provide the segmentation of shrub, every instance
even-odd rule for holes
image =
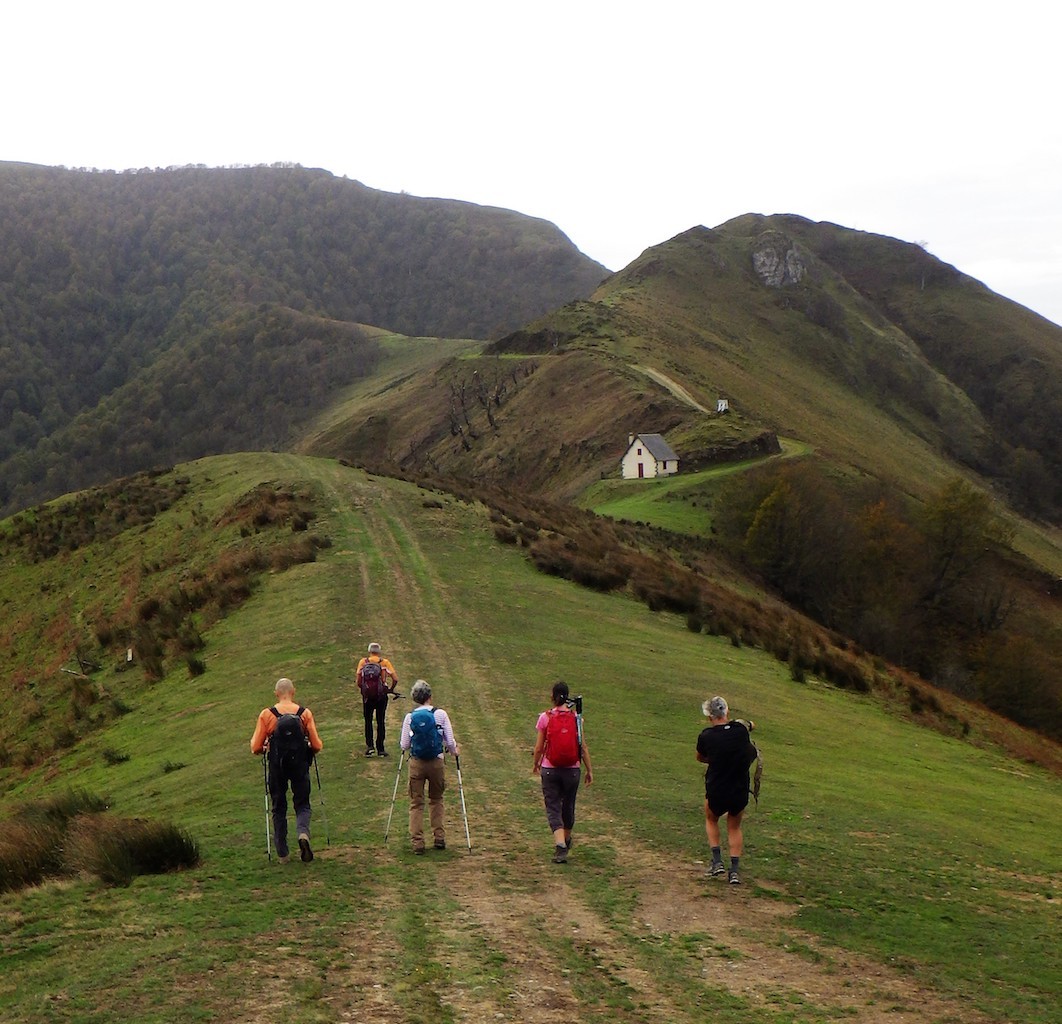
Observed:
[[[115,717],[119,717],[129,713],[132,710],[130,706],[118,696],[111,696],[109,700],[111,712]]]
[[[206,646],[202,636],[193,623],[189,621],[185,621],[181,626],[177,634],[177,641],[181,650],[188,652],[201,650]]]
[[[61,865],[61,843],[63,832],[61,824],[44,820],[31,824],[8,822],[0,834],[0,892],[13,890],[38,883],[48,875],[57,873]]]
[[[70,749],[77,741],[77,734],[66,724],[57,726],[53,731],[52,736],[52,743],[53,749],[57,751]]]
[[[517,533],[508,526],[500,525],[495,525],[494,532],[495,538],[501,543],[509,545],[516,545],[518,538]]]
[[[76,789],[52,798],[24,806],[16,812],[16,820],[6,822],[0,832],[0,891],[8,891],[37,883],[48,877],[87,871],[112,885],[128,885],[137,874],[159,873],[197,865],[200,860],[198,846],[186,831],[170,824],[119,818],[105,813],[106,805],[101,798]]]
[[[75,717],[79,719],[84,716],[85,712],[97,701],[97,692],[88,678],[80,676],[74,676],[71,690],[71,709]]]
[[[138,618],[144,622],[150,621],[160,610],[160,601],[154,597],[150,597],[141,602],[138,609]]]
[[[103,812],[108,805],[105,800],[82,789],[71,788],[55,796],[25,806],[20,810],[19,815],[23,821],[31,822],[52,821],[65,825],[69,821],[81,814]]]
[[[6,822],[0,832],[0,891],[9,891],[37,883],[47,876],[58,874],[62,868],[63,840],[68,823],[80,814],[100,812],[106,806],[103,800],[84,791],[73,789],[46,800],[35,802],[19,809],[15,820]]]
[[[200,858],[197,843],[183,830],[170,824],[146,821],[141,819],[121,819],[105,815],[78,818],[72,825],[66,837],[64,867],[71,872],[84,871],[95,875],[109,885],[128,886],[137,875],[162,873],[199,864]]]
[[[278,571],[283,571],[297,564],[311,563],[316,560],[318,545],[314,537],[304,537],[287,544],[275,550],[271,556],[271,562],[272,568]]]

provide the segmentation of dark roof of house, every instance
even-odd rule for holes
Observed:
[[[678,456],[668,444],[661,434],[655,433],[644,433],[635,435],[635,442],[640,440],[642,444],[657,461],[678,461]]]

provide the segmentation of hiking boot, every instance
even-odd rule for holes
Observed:
[[[366,757],[372,757],[375,753],[374,749],[370,747],[366,749],[365,754]]]
[[[446,850],[446,845],[445,840],[435,840],[433,845],[435,850]]]
[[[710,868],[710,873],[713,878],[727,873],[727,870],[722,861],[712,861]]]
[[[566,846],[562,845],[557,845],[555,848],[555,853],[551,861],[556,864],[562,864],[567,863],[568,853]]]
[[[278,862],[281,864],[286,864],[290,862],[290,855],[288,854],[278,855]]]
[[[737,870],[731,869],[728,873],[728,880],[730,885],[737,885],[741,884],[741,880]]]
[[[382,757],[386,757],[390,756],[388,752],[384,749],[377,750],[377,756]]]
[[[424,855],[426,851],[424,846],[413,847],[413,853],[416,855]]]
[[[309,836],[305,833],[299,835],[298,842],[300,849],[300,854],[301,860],[305,863],[312,862],[314,855],[310,843]]]

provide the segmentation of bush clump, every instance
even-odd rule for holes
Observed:
[[[56,797],[24,806],[0,830],[0,892],[11,891],[39,883],[47,878],[86,873],[96,876],[108,885],[128,886],[137,875],[168,872],[198,865],[200,857],[197,843],[186,831],[168,823],[122,818],[106,813],[106,802],[97,796],[78,790],[72,790]]]
[[[81,816],[73,822],[66,835],[64,865],[68,871],[88,873],[113,886],[128,886],[138,875],[164,873],[199,864],[200,857],[197,844],[186,831],[171,824],[135,819],[121,819],[106,814],[95,816]]]

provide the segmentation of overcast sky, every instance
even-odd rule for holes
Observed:
[[[125,168],[291,162],[347,176],[375,188],[505,207],[555,222],[583,252],[615,271],[654,245],[698,223],[711,227],[745,213],[791,213],[925,244],[931,253],[1062,325],[1062,123],[1054,6],[1038,0],[999,3],[940,0],[758,2],[585,0],[411,2],[188,0],[178,3],[108,0],[37,0],[6,5],[0,19],[1,159],[70,167]]]

